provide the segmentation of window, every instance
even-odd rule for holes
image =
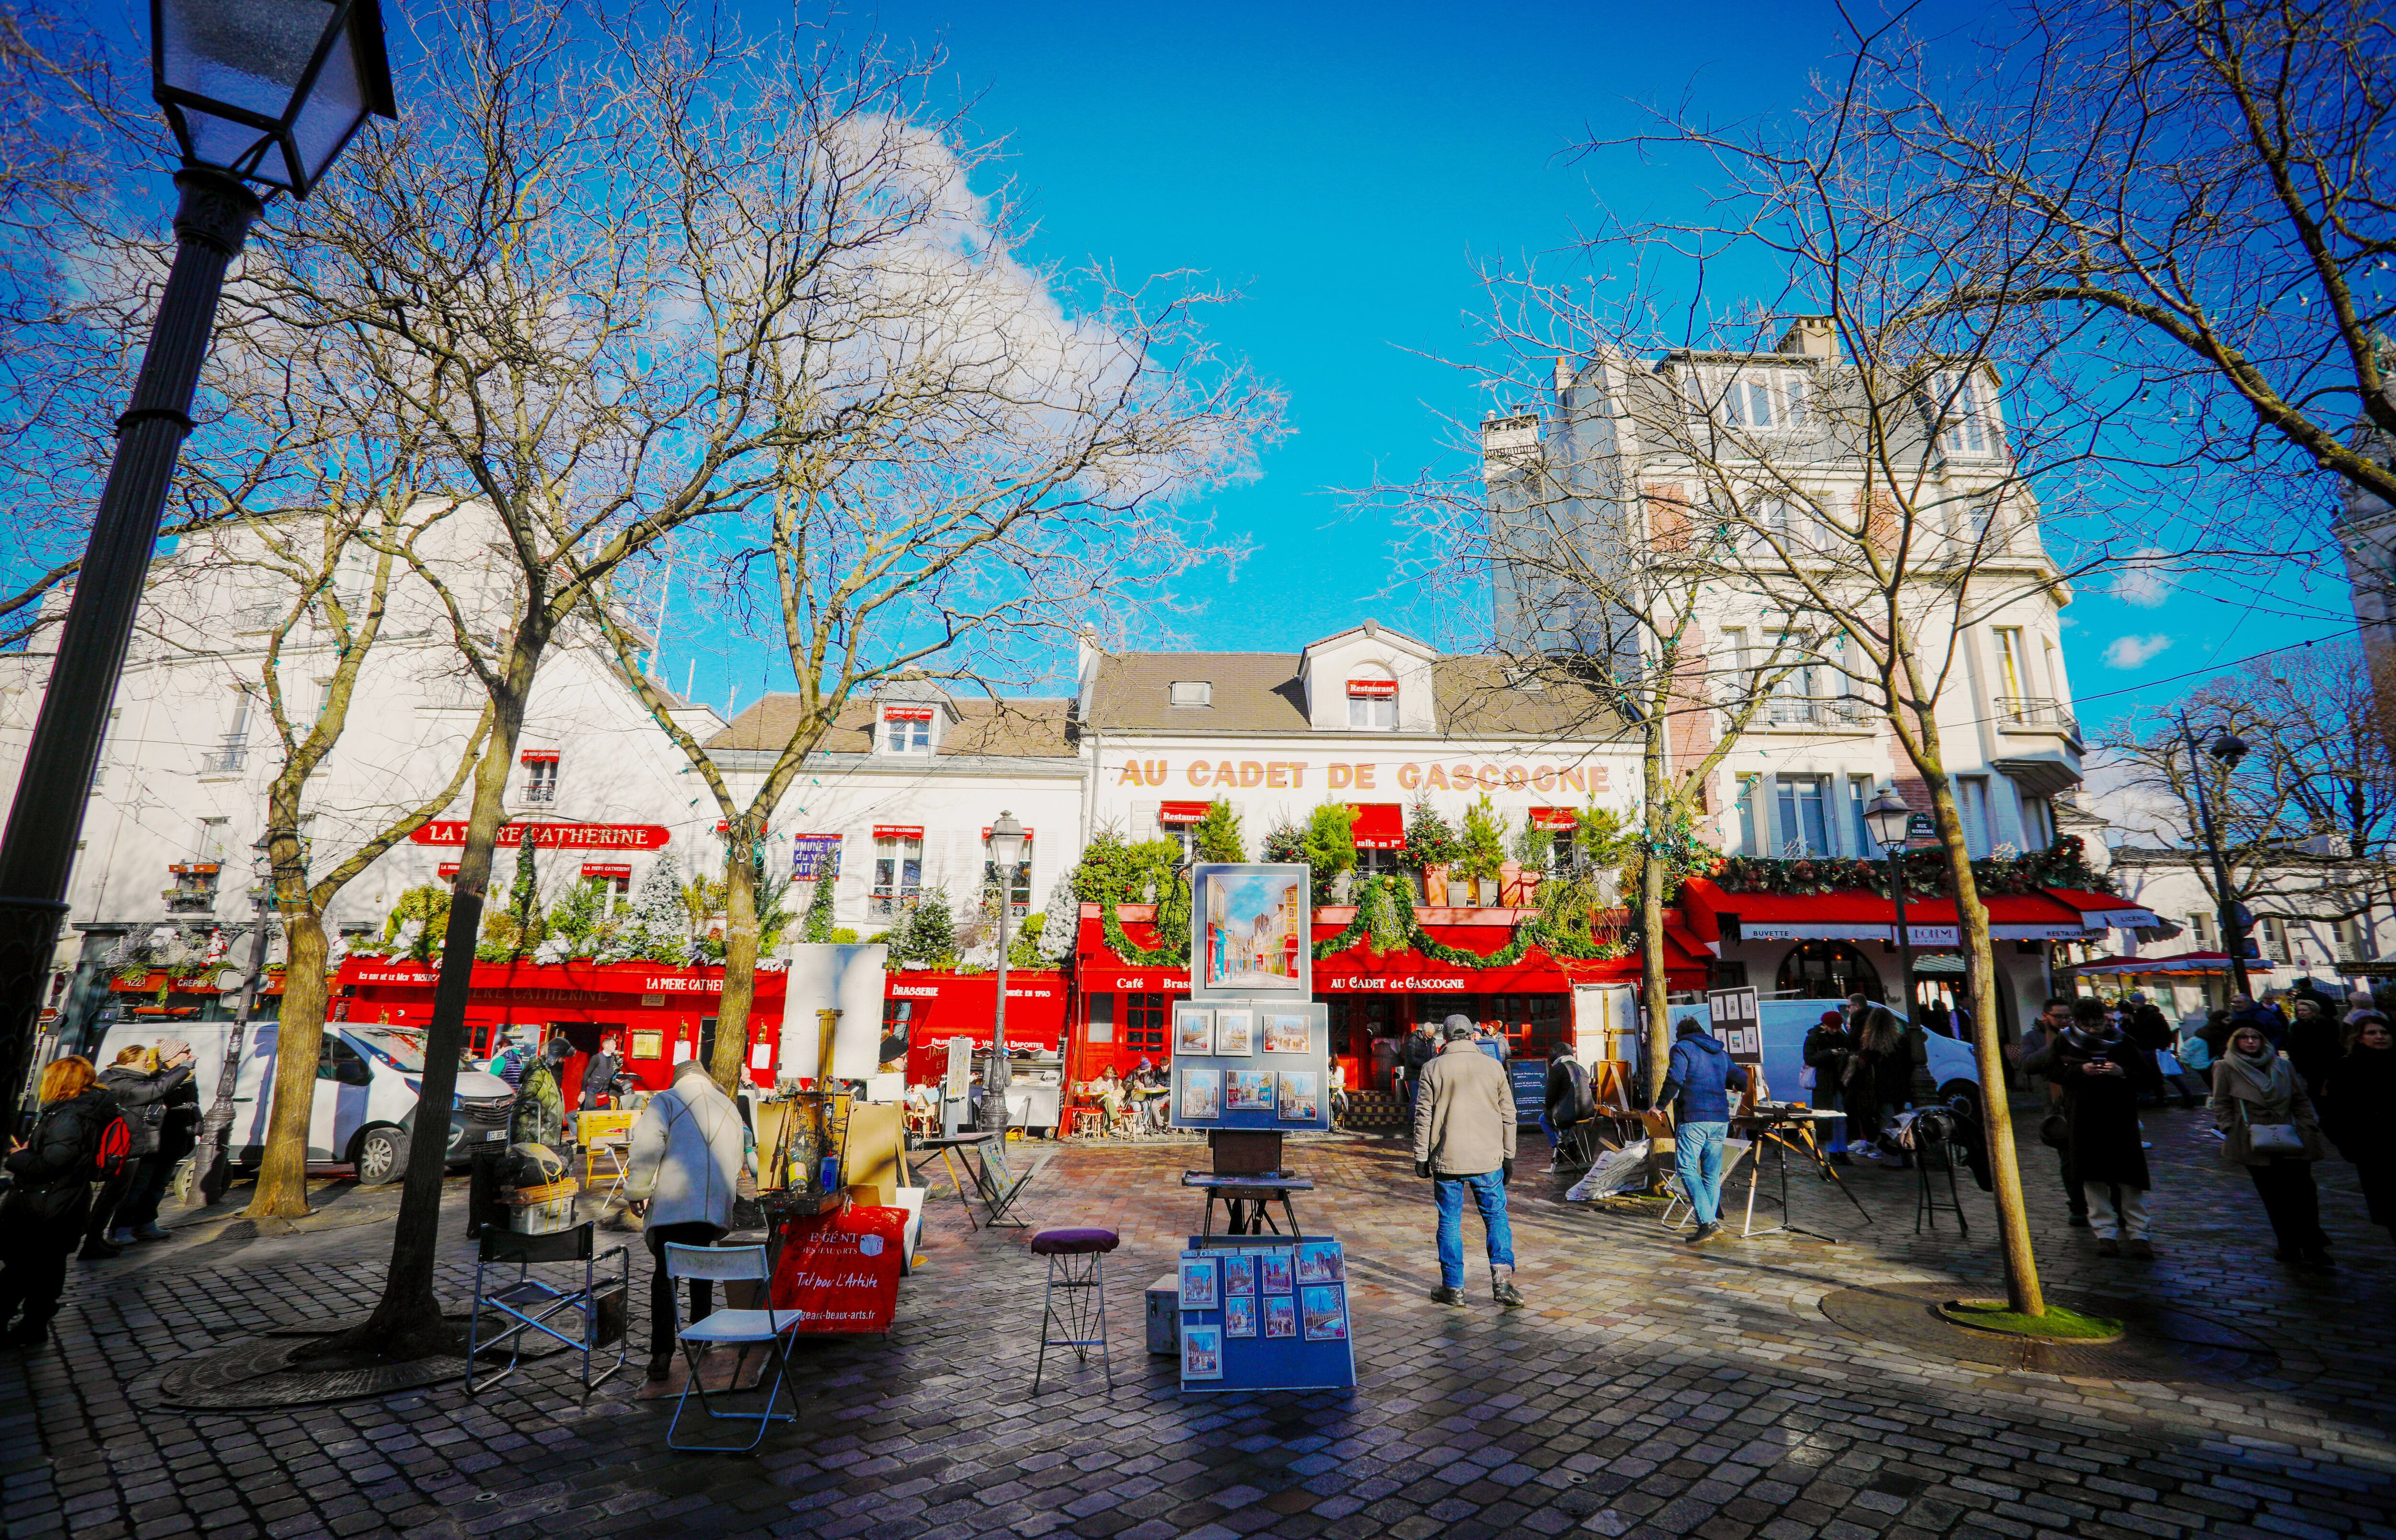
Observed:
[[[238,773],[246,763],[246,742],[252,700],[246,690],[236,687],[233,691],[229,719],[219,749],[203,756],[202,775]]]
[[[1970,374],[1959,376],[1940,376],[1937,380],[1939,416],[1946,428],[1945,442],[1950,452],[1976,454],[1986,453],[1990,444],[1978,381]]]
[[[1724,419],[1729,426],[1768,429],[1775,425],[1775,411],[1769,384],[1762,380],[1745,380],[1733,378],[1724,390]]]
[[[1018,918],[1025,916],[1030,910],[1032,856],[1031,831],[1027,830],[1022,856],[1013,870],[1009,903],[1011,915]],[[984,893],[988,893],[999,886],[1000,877],[997,862],[990,856],[987,831],[985,833]]]
[[[1750,687],[1748,678],[1748,632],[1744,627],[1725,628],[1723,633],[1723,649],[1729,677],[1727,697],[1733,701],[1740,700],[1748,694]]]
[[[230,818],[219,816],[199,819],[200,830],[197,858],[202,863],[222,863],[225,857],[230,827]]]
[[[1397,705],[1397,684],[1393,679],[1377,678],[1350,679],[1347,687],[1349,701],[1348,724],[1351,728],[1373,730],[1394,730],[1398,724]]]
[[[1874,796],[1872,777],[1865,775],[1850,775],[1847,778],[1851,840],[1855,853],[1863,857],[1877,857],[1884,854],[1872,840],[1865,815]]]
[[[1170,997],[1162,993],[1125,993],[1123,997],[1124,1048],[1137,1053],[1162,1054],[1166,1048],[1165,1026]]]
[[[1884,986],[1874,965],[1852,946],[1840,941],[1817,940],[1799,944],[1787,954],[1778,970],[1775,987],[1784,998],[1835,1000],[1858,992],[1873,1002],[1884,1001]]]
[[[311,725],[323,720],[330,709],[336,682],[330,678],[317,680],[317,690],[313,715],[311,719]]]
[[[2212,951],[2220,949],[2216,930],[2216,917],[2209,913],[2192,913],[2186,917],[2187,929],[2197,951]]]
[[[2286,922],[2277,917],[2262,917],[2255,921],[2252,938],[2259,944],[2262,960],[2275,962],[2290,962],[2289,941]]]
[[[526,803],[547,804],[555,803],[559,764],[558,759],[554,754],[542,757],[526,756],[524,762],[526,778],[523,790],[523,799]]]
[[[1831,854],[1826,817],[1826,788],[1822,777],[1781,777],[1777,783],[1781,853],[1785,857],[1821,856]]]
[[[2335,949],[2335,962],[2349,962],[2369,961],[2368,937],[2363,923],[2358,918],[2349,917],[2333,922],[2332,928]]]
[[[1820,714],[1815,702],[1817,668],[1809,658],[1786,669],[1773,684],[1766,710],[1767,720],[1773,724],[1804,725],[1817,722]],[[1803,638],[1781,636],[1776,644],[1784,660],[1804,647]]]
[[[1975,859],[1986,857],[1990,852],[1988,798],[1988,779],[1984,777],[1959,777],[1956,781],[1959,807],[1969,855]]]
[[[877,835],[869,912],[877,917],[888,917],[913,907],[921,894],[922,871],[922,839],[919,833],[908,836]]]
[[[2026,843],[2030,850],[2044,850],[2053,847],[2055,835],[2051,804],[2045,797],[2024,796],[2022,800],[2023,830]]]
[[[328,1033],[324,1037],[317,1072],[318,1079],[353,1086],[370,1086],[372,1079],[370,1068],[357,1051],[339,1036]]]
[[[887,753],[928,753],[931,746],[932,711],[930,708],[893,708],[885,710],[883,749]]]
[[[1996,628],[1995,633],[1998,648],[2003,694],[2009,701],[2019,700],[2030,693],[2024,686],[2025,676],[2021,632],[2018,628]]]
[[[1111,992],[1100,992],[1089,996],[1085,1038],[1088,1042],[1111,1044],[1114,1041],[1114,1025],[1116,996]]]
[[[1736,816],[1737,838],[1740,853],[1749,856],[1761,856],[1764,853],[1764,835],[1761,821],[1763,810],[1758,799],[1760,777],[1753,774],[1741,774],[1737,777]]]
[[[1211,703],[1211,682],[1178,681],[1170,683],[1168,695],[1169,704],[1174,707],[1208,707]]]
[[[1798,426],[1805,423],[1809,383],[1802,378],[1793,377],[1782,382],[1783,406],[1782,420],[1784,426]]]

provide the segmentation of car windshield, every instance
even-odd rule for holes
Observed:
[[[420,1074],[424,1069],[423,1041],[420,1034],[388,1031],[353,1031],[350,1034],[367,1051],[403,1073]]]

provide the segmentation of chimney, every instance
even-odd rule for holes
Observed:
[[[1560,355],[1555,359],[1554,375],[1554,390],[1560,402],[1564,393],[1576,381],[1577,370],[1574,360],[1570,356]]]
[[[1834,317],[1828,315],[1799,315],[1790,319],[1790,324],[1776,347],[1776,352],[1785,354],[1798,354],[1836,360],[1840,353]]]

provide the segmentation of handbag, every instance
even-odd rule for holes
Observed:
[[[1801,1068],[1798,1079],[1800,1087],[1808,1090],[1816,1089],[1817,1084],[1817,1072],[1812,1066],[1805,1066]]]
[[[2240,1105],[2241,1119],[2249,1135],[2250,1152],[2256,1154],[2304,1154],[2306,1148],[2299,1127],[2292,1123],[2254,1123],[2248,1112],[2246,1103],[2241,1098]]]

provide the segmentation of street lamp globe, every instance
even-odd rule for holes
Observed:
[[[1896,795],[1893,789],[1883,790],[1864,811],[1863,817],[1866,826],[1875,843],[1885,848],[1900,847],[1906,840],[1913,813],[1910,806]]]
[[[1003,870],[1011,870],[1020,864],[1025,845],[1025,831],[1010,812],[1002,811],[991,828],[989,837],[994,864]]]
[[[395,110],[378,0],[153,0],[153,95],[164,110],[187,164],[214,167],[246,181],[306,196],[368,113],[391,118]]]
[[[2216,736],[2208,748],[2209,754],[2223,765],[2226,770],[2234,771],[2243,758],[2249,752],[2249,745],[2224,727]]]

